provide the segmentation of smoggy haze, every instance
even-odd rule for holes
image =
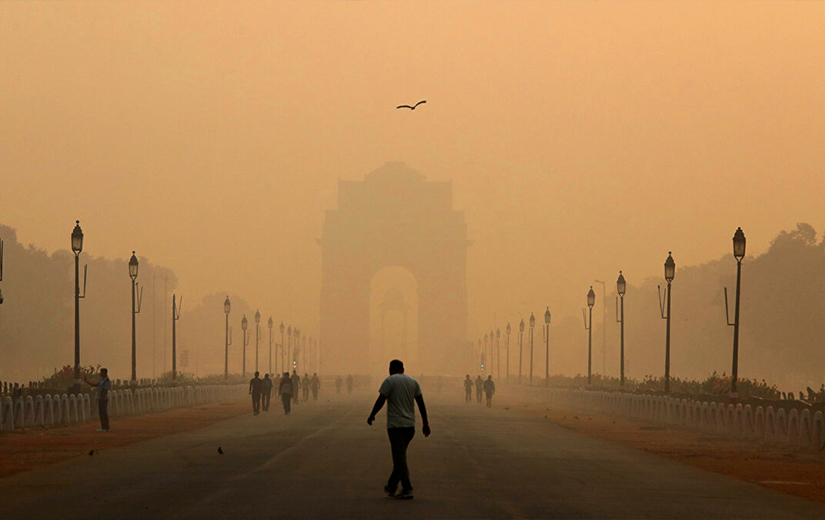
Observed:
[[[549,306],[556,316],[578,318],[588,288],[596,278],[613,282],[621,268],[631,285],[660,274],[669,249],[680,267],[705,262],[730,253],[732,232],[740,225],[748,234],[748,254],[762,253],[779,232],[803,221],[825,229],[821,198],[825,190],[825,68],[825,2],[692,2],[25,2],[0,2],[0,223],[16,228],[20,241],[50,250],[67,249],[75,219],[80,219],[86,236],[84,254],[127,259],[132,251],[176,272],[180,292],[191,302],[218,290],[238,294],[264,314],[303,323],[307,334],[317,333],[321,266],[319,239],[325,210],[336,208],[337,180],[359,180],[388,161],[402,161],[434,181],[452,180],[455,209],[465,211],[471,245],[468,255],[469,339],[509,320]],[[394,110],[396,105],[428,100],[414,112]],[[130,290],[126,271],[122,290]]]

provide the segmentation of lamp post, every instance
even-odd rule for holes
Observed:
[[[592,369],[592,310],[595,303],[595,293],[593,289],[591,285],[587,297],[587,305],[589,309],[589,321],[585,313],[584,309],[582,309],[583,313],[584,323],[585,328],[588,332],[588,385],[591,385]]]
[[[522,382],[522,370],[523,338],[523,334],[525,326],[523,318],[521,319],[519,327],[519,378],[518,380],[520,385]]]
[[[269,364],[268,373],[272,374],[272,335],[274,323],[272,317],[270,316],[268,321],[269,335]]]
[[[75,330],[74,338],[75,342],[74,363],[74,381],[72,393],[79,393],[81,385],[80,372],[80,325],[79,300],[85,297],[85,290],[86,276],[84,267],[84,290],[82,295],[80,291],[79,276],[79,255],[82,251],[84,235],[80,226],[78,219],[71,235],[71,245],[75,258]]]
[[[176,295],[173,293],[172,304],[172,377],[173,381],[176,380],[176,376],[177,372],[176,367],[176,323],[180,318],[180,309],[181,311],[183,296],[180,301],[180,306],[176,302]]]
[[[499,328],[496,328],[496,360],[497,378],[500,382],[500,342],[501,332]]]
[[[549,387],[549,328],[551,321],[551,314],[548,306],[545,313],[544,317],[545,321],[545,332],[546,354],[545,356],[546,360],[545,385],[547,387]]]
[[[735,306],[734,322],[730,323],[728,315],[727,288],[725,288],[726,317],[729,325],[734,326],[732,367],[730,397],[735,400],[738,396],[737,391],[738,369],[738,357],[740,313],[740,295],[741,271],[742,261],[745,255],[746,245],[746,239],[740,226],[736,231],[733,237],[733,253],[737,263],[737,278],[736,283]]]
[[[229,297],[227,296],[224,303],[224,309],[226,321],[225,338],[225,380],[228,380],[228,348],[231,343],[231,338],[229,324],[229,316],[231,308],[231,303]]]
[[[509,368],[510,360],[509,343],[511,331],[511,327],[508,321],[506,328],[505,344],[506,352],[506,379],[509,384],[509,380],[510,370]]]
[[[487,358],[486,354],[488,350],[488,335],[489,334],[485,333],[484,338],[484,348],[483,353],[484,351],[484,358],[486,362]],[[488,363],[485,363],[486,367],[484,368],[489,369]]]
[[[131,380],[133,385],[137,382],[136,371],[136,314],[139,313],[142,301],[142,288],[136,299],[136,294],[137,284],[136,279],[138,275],[138,271],[139,263],[134,250],[129,262],[129,274],[132,281],[132,343]]]
[[[620,324],[620,386],[624,386],[625,379],[624,352],[624,314],[623,299],[626,292],[626,282],[621,270],[617,282],[617,291],[620,302],[619,307],[616,312],[621,314],[617,316],[617,320]]]
[[[603,331],[602,354],[602,372],[603,376],[606,375],[606,282],[599,280],[594,280],[595,283],[599,283],[602,285],[603,305],[603,316],[602,323]]]
[[[279,330],[281,335],[281,340],[280,344],[281,350],[280,362],[281,372],[283,372],[285,367],[283,358],[284,356],[284,337],[285,327],[282,321],[281,321],[279,326]]]
[[[286,352],[286,360],[287,364],[285,367],[287,372],[290,372],[292,359],[292,339],[293,333],[291,325],[288,326],[287,334],[288,342]]]
[[[534,341],[534,337],[535,317],[531,311],[531,316],[529,320],[530,328],[530,365],[529,384],[532,385],[533,367],[533,361],[534,357],[533,353],[534,351],[533,347]]]
[[[670,342],[671,320],[671,284],[675,276],[675,262],[672,257],[672,252],[669,252],[664,265],[664,273],[667,284],[666,293],[666,314],[664,305],[662,301],[661,290],[658,286],[659,294],[660,311],[662,318],[666,320],[666,346],[665,365],[664,388],[665,394],[669,394],[670,388],[669,384],[670,372]]]
[[[259,342],[260,322],[261,316],[259,310],[256,310],[255,318],[256,328],[256,339],[255,362],[255,371],[259,371]]]
[[[242,370],[242,374],[245,378],[246,374],[245,370],[246,356],[246,347],[248,344],[247,332],[248,326],[248,321],[245,314],[242,319],[243,343],[243,351]]]

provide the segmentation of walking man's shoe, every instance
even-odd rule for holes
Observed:
[[[394,498],[408,500],[415,498],[414,497],[411,491],[406,490],[402,490],[401,492],[394,496],[396,497]]]
[[[396,492],[389,487],[389,485],[385,485],[384,490],[388,497],[395,497]]]

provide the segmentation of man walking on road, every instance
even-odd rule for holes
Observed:
[[[249,387],[249,393],[252,397],[253,411],[254,415],[258,415],[260,411],[261,396],[262,390],[262,381],[259,377],[259,373],[257,370],[254,374],[254,378],[250,380]]]
[[[314,373],[311,379],[310,384],[312,392],[313,400],[317,400],[320,387],[320,380],[317,374],[318,373]]]
[[[293,384],[288,372],[284,372],[279,384],[279,388],[278,392],[283,404],[285,415],[289,415],[291,410],[291,402],[293,394]]]
[[[109,422],[108,411],[109,392],[111,389],[111,383],[108,377],[108,370],[105,368],[100,368],[100,375],[101,379],[96,383],[90,383],[84,375],[85,382],[96,389],[96,395],[98,403],[98,408],[101,427],[95,431],[100,432],[109,432],[110,428]]]
[[[483,384],[483,390],[485,394],[486,398],[486,403],[487,407],[491,407],[491,403],[492,397],[495,392],[495,384],[492,380],[492,376],[490,374],[487,380]]]
[[[483,381],[481,375],[480,375],[476,377],[475,383],[477,400],[478,404],[481,404],[483,385]]]
[[[293,401],[296,405],[299,401],[299,391],[301,388],[301,379],[294,368],[293,373],[291,377],[293,390]]]
[[[420,387],[416,380],[404,374],[404,366],[400,360],[391,360],[389,367],[390,376],[384,380],[379,390],[379,395],[368,418],[367,423],[372,426],[376,415],[387,401],[387,431],[391,446],[393,465],[393,471],[384,490],[387,495],[401,499],[412,499],[413,488],[410,481],[406,454],[408,446],[415,434],[415,424],[414,401],[417,405],[422,419],[422,431],[425,437],[431,434],[425,405]],[[400,481],[402,487],[401,492],[395,495]]]
[[[267,373],[262,383],[262,405],[263,411],[268,411],[270,403],[271,397],[272,389],[274,385],[269,373]]]
[[[353,377],[352,375],[348,375],[346,382],[347,389],[347,393],[350,394],[352,393],[354,381],[353,382]]]
[[[472,399],[473,382],[468,373],[464,381],[465,397],[465,402],[470,403]]]
[[[310,387],[310,378],[306,372],[302,380],[301,384],[303,396],[303,400],[304,402],[308,401],[309,397]]]
[[[343,380],[340,375],[336,377],[335,383],[336,389],[336,393],[339,394],[341,393],[341,389],[343,384]]]

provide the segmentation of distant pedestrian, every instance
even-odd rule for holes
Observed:
[[[387,401],[387,430],[392,452],[393,470],[384,489],[386,494],[401,499],[412,499],[413,488],[410,481],[406,455],[408,446],[415,434],[415,418],[414,403],[417,403],[423,424],[422,431],[425,437],[431,434],[425,405],[420,386],[416,380],[404,374],[404,366],[400,360],[391,360],[389,367],[390,376],[384,380],[379,390],[379,395],[368,418],[367,423],[372,426],[376,415]],[[396,493],[400,481],[402,487],[400,493]]]
[[[285,415],[289,415],[291,410],[291,402],[293,395],[293,382],[288,372],[284,372],[283,376],[280,381],[279,386],[278,393],[282,401]]]
[[[492,376],[490,374],[487,380],[483,384],[483,390],[485,394],[486,398],[486,403],[487,407],[491,407],[491,403],[492,397],[495,392],[495,384],[492,380]]]
[[[306,372],[301,382],[301,386],[303,395],[303,400],[304,402],[308,401],[309,397],[310,387],[310,378]]]
[[[480,375],[476,377],[475,383],[477,400],[478,404],[481,404],[482,400],[482,393],[483,381],[481,375]]]
[[[336,393],[340,395],[341,391],[343,384],[343,380],[339,374],[336,379],[335,383],[336,389]]]
[[[313,400],[317,400],[320,387],[320,380],[317,374],[318,373],[314,373],[310,381],[310,384],[312,392]]]
[[[96,395],[98,403],[98,408],[101,427],[95,431],[100,432],[109,432],[110,428],[108,412],[109,393],[111,389],[111,383],[108,377],[108,370],[105,368],[100,368],[100,380],[96,383],[90,383],[84,374],[84,381],[88,384],[96,389]]]
[[[252,402],[254,415],[258,415],[260,411],[262,388],[263,384],[261,379],[259,377],[259,373],[260,372],[256,371],[253,378],[250,380],[249,387],[249,393],[252,397]]]
[[[473,382],[468,373],[463,383],[465,391],[465,403],[470,403],[472,399]]]
[[[352,375],[348,375],[346,382],[347,390],[348,394],[352,393],[354,383]]]
[[[293,373],[291,377],[292,381],[293,391],[293,401],[296,405],[299,401],[299,392],[301,388],[301,379],[294,368]]]
[[[269,373],[267,373],[262,383],[262,405],[263,411],[268,411],[270,403],[272,390],[274,385]]]

